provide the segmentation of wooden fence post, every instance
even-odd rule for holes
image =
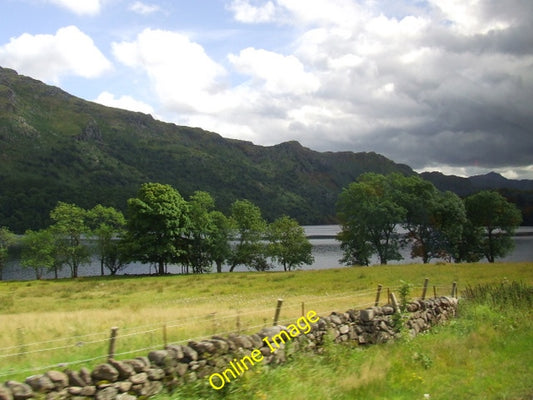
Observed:
[[[380,294],[382,289],[382,285],[380,284],[378,284],[376,296],[374,305],[376,308],[379,304]]]
[[[434,298],[437,298],[437,294],[436,287],[434,284],[433,288],[434,294]]]
[[[236,324],[237,330],[237,332],[240,336],[241,330],[241,325],[240,318],[240,314],[237,314]]]
[[[280,313],[283,301],[283,299],[278,299],[277,302],[277,304],[275,312],[274,321],[273,325],[276,326],[278,323]]]
[[[115,352],[116,336],[117,338],[118,327],[112,327],[111,329],[111,333],[110,337],[108,355],[108,360],[114,358]]]
[[[427,290],[429,279],[430,278],[425,278],[424,283],[423,290],[422,294],[421,299],[424,300],[426,296]]]
[[[301,310],[302,316],[305,316],[305,306],[303,301],[301,304]]]
[[[166,350],[167,344],[168,346],[167,331],[167,326],[165,323],[162,328],[163,332],[163,337],[164,347]]]
[[[457,293],[457,285],[455,281],[454,281],[452,285],[451,297],[456,297]]]
[[[400,310],[396,297],[393,292],[390,295],[390,299],[394,309],[395,313],[398,313]]]

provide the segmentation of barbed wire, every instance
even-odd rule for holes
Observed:
[[[188,326],[199,321],[208,318],[210,323],[218,323],[222,321],[253,314],[272,313],[272,306],[243,311],[235,310],[218,316],[216,312],[194,317],[187,317],[187,321],[179,320],[168,321],[157,324],[149,324],[121,329],[121,331],[134,331],[127,333],[122,333],[117,337],[124,338],[159,332],[164,328],[168,329]],[[12,357],[21,357],[27,355],[61,350],[95,344],[109,342],[109,331],[98,332],[24,344],[0,348],[0,352],[24,347],[29,347],[77,339],[75,344],[38,349],[5,354],[0,354],[0,360]],[[312,303],[311,307],[316,305],[338,300],[357,297],[367,297],[375,293],[376,289],[367,289],[354,292],[348,292],[334,295],[324,294],[317,299],[317,296],[309,296],[304,298]],[[63,362],[50,365],[0,373],[0,377],[18,375],[61,367],[90,363],[94,361],[107,358],[106,355],[69,362]],[[153,345],[115,354],[115,356],[123,356],[164,347],[164,342]],[[203,335],[170,342],[176,344],[207,339],[214,335]],[[353,305],[353,309],[360,309],[374,305],[373,301]],[[93,337],[100,335],[107,335],[103,339],[88,341],[82,341],[78,339]],[[300,308],[301,302],[283,306],[283,310]],[[265,323],[247,327],[242,331],[248,332],[254,329],[265,327]],[[233,329],[225,332],[216,332],[217,336],[233,334],[238,329]],[[278,321],[282,323],[292,321],[288,316]],[[441,290],[451,285],[432,285]],[[390,291],[398,290],[401,286],[395,286],[386,288]],[[423,286],[410,286],[411,291],[415,289],[423,289]],[[314,311],[318,313],[324,313],[331,312],[331,310]],[[305,308],[309,309],[311,305],[307,304]],[[136,329],[145,329],[140,332]],[[276,299],[274,295],[270,300]]]

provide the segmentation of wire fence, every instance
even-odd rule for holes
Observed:
[[[377,289],[366,289],[355,292],[337,293],[333,295],[326,294],[318,296],[300,296],[296,299],[287,298],[283,303],[281,319],[274,321],[274,307],[277,299],[268,297],[262,306],[256,306],[258,301],[252,300],[238,304],[240,309],[217,311],[202,315],[197,315],[161,323],[119,328],[117,339],[121,351],[113,352],[112,356],[118,359],[126,357],[145,356],[149,351],[163,348],[169,344],[185,344],[191,341],[199,341],[215,336],[226,336],[233,333],[251,334],[276,322],[280,324],[289,323],[311,310],[320,315],[326,315],[335,310],[362,309],[377,305],[382,288],[380,284]],[[106,330],[82,335],[72,335],[46,340],[27,343],[21,338],[16,345],[0,347],[0,382],[10,377],[24,378],[30,374],[57,368],[70,369],[75,366],[91,367],[110,358],[110,331]],[[434,286],[432,295],[442,295],[456,292],[455,284]],[[410,286],[411,298],[427,296],[428,287],[427,280],[423,286]],[[381,304],[386,304],[389,294],[400,290],[400,286],[385,288],[386,297],[383,293]],[[179,299],[180,303],[188,304],[186,299]]]

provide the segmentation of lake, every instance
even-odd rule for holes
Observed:
[[[335,268],[344,266],[338,260],[343,257],[339,242],[334,237],[340,230],[339,225],[321,225],[319,226],[304,226],[305,231],[313,247],[312,252],[315,260],[313,265],[303,267],[307,269],[320,269]],[[520,227],[517,231],[518,235],[514,237],[515,247],[512,253],[498,261],[533,261],[533,227]],[[8,262],[3,272],[3,280],[30,280],[36,278],[33,270],[24,269],[20,266],[19,261],[15,259]],[[120,274],[142,274],[155,273],[155,269],[146,264],[138,263],[133,263]],[[79,276],[100,275],[100,264],[96,259],[90,264],[79,267]],[[389,264],[418,263],[423,261],[418,258],[412,259],[409,254],[410,250],[406,248],[401,251],[404,260],[391,262]],[[168,266],[168,272],[178,274],[181,270],[181,266]],[[70,277],[70,270],[66,268],[60,272],[59,277]],[[378,260],[375,255],[371,260],[371,264],[378,264]],[[247,271],[245,267],[239,266],[234,271]],[[53,274],[46,274],[45,279],[53,278]],[[276,266],[275,270],[282,270],[283,266]],[[230,268],[226,267],[222,270],[226,271]]]

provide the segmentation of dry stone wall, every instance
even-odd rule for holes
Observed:
[[[233,334],[226,337],[217,336],[201,341],[190,341],[187,345],[181,344],[169,345],[165,349],[152,351],[147,356],[126,360],[109,360],[90,371],[87,367],[80,370],[51,371],[29,377],[23,382],[9,381],[0,386],[0,400],[24,400],[29,399],[64,400],[133,400],[150,397],[164,390],[171,390],[177,386],[201,379],[205,379],[211,374],[222,371],[233,359],[248,355],[257,348],[264,357],[262,363],[274,365],[283,363],[287,356],[284,343],[273,353],[263,339],[273,337],[288,328],[279,325],[265,328],[256,334],[248,335]],[[399,314],[392,305],[342,312],[334,312],[312,324],[309,333],[297,337],[290,342],[290,351],[320,350],[326,335],[330,334],[336,343],[353,341],[362,346],[383,343],[407,333],[413,336],[455,316],[457,308],[457,298],[441,297],[434,299],[418,300],[407,304],[405,313]]]

